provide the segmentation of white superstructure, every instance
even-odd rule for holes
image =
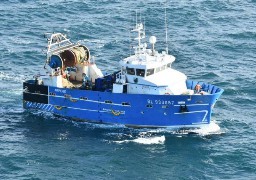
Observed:
[[[134,55],[133,55],[122,60],[118,63],[121,65],[121,72],[117,76],[116,83],[113,87],[113,93],[122,93],[124,85],[127,89],[127,93],[134,94],[155,94],[159,95],[166,94],[171,94],[178,95],[187,92],[186,81],[187,78],[185,74],[171,68],[172,63],[175,61],[175,57],[168,54],[168,52],[164,51],[160,53],[155,50],[154,46],[156,42],[156,36],[150,36],[149,40],[153,49],[147,49],[147,44],[141,42],[145,37],[145,32],[142,23],[138,23],[132,32],[138,32],[138,36],[134,39],[138,41],[138,46],[135,47]]]

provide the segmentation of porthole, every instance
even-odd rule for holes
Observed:
[[[151,104],[147,104],[146,107],[149,108],[153,108],[153,105]]]
[[[108,104],[112,104],[112,101],[108,100],[105,100],[105,103]]]
[[[57,94],[50,92],[49,95],[51,96],[55,96]]]
[[[88,98],[86,97],[80,97],[80,100],[88,100]]]
[[[64,94],[65,99],[66,98],[70,98],[71,96],[72,95]]]
[[[130,103],[126,102],[122,102],[122,105],[125,106],[130,106]]]

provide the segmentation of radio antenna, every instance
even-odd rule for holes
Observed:
[[[167,10],[166,12],[167,6],[167,0],[165,3],[165,34],[166,38],[165,36],[166,44],[166,52],[168,55],[168,32],[167,19]]]
[[[135,21],[137,27],[137,22],[138,24],[137,19],[137,9],[136,12],[136,23]]]

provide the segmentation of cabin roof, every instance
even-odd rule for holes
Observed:
[[[163,53],[157,53],[153,55],[149,53],[145,53],[143,54],[137,55],[133,55],[124,59],[120,61],[120,65],[124,67],[134,68],[138,68],[147,69],[155,68],[159,67],[163,65],[166,65],[175,61],[175,57],[174,56]]]

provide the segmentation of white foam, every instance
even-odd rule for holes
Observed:
[[[158,136],[156,137],[140,137],[136,139],[132,140],[131,140],[115,141],[113,142],[121,144],[122,143],[135,142],[133,143],[144,144],[148,145],[157,144],[164,144],[165,140],[165,136]]]
[[[132,140],[133,142],[141,144],[163,144],[165,141],[165,136],[158,136],[160,137],[155,137],[143,138],[139,138]]]
[[[161,133],[165,133],[177,135],[198,134],[196,135],[203,136],[215,134],[222,134],[225,132],[223,131],[222,131],[217,123],[213,121],[212,120],[210,124],[200,128],[194,129],[195,128],[188,129],[190,128],[185,129],[181,129],[167,128],[149,129],[141,129],[146,133],[157,133],[157,134]]]
[[[225,132],[222,132],[218,124],[217,124],[213,121],[208,125],[210,126],[206,126],[199,129],[192,130],[189,132],[194,133],[195,133],[202,136],[210,135],[215,134],[221,134]]]

